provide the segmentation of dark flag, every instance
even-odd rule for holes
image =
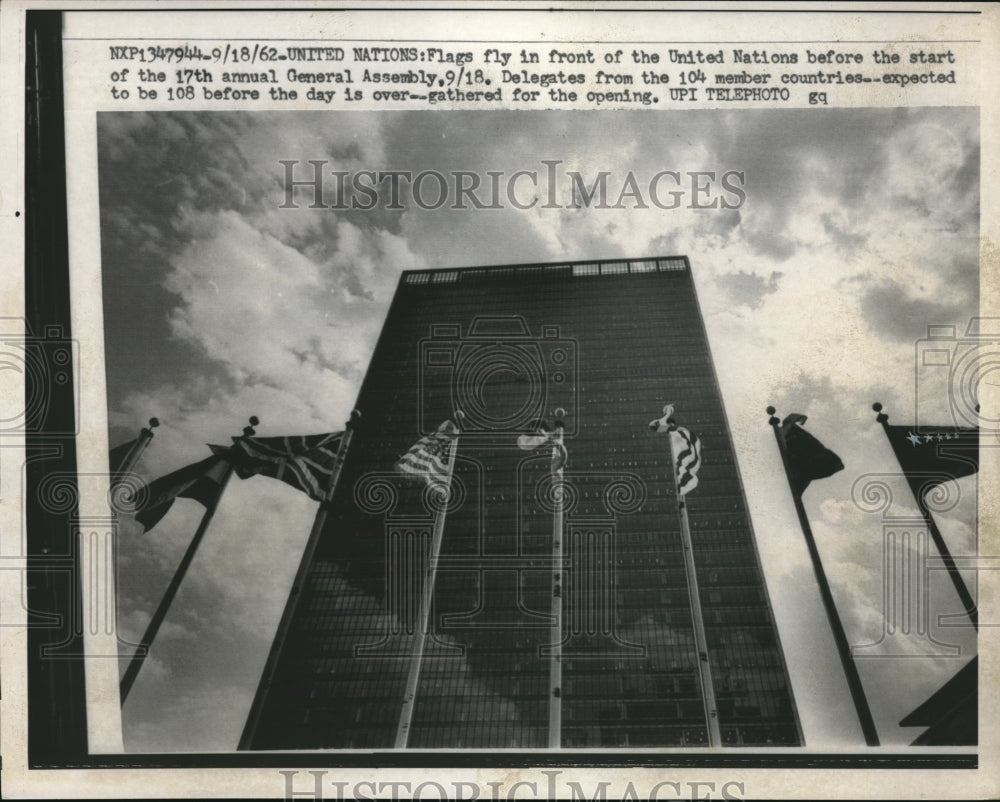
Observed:
[[[919,432],[910,427],[888,424],[889,416],[884,412],[881,403],[875,403],[872,408],[877,414],[876,419],[882,426],[918,505],[930,535],[939,552],[954,587],[974,627],[978,630],[978,614],[976,602],[969,590],[925,500],[925,495],[928,490],[949,480],[976,474],[978,470],[979,444],[979,427],[921,427]]]
[[[884,428],[900,466],[918,499],[931,488],[946,481],[978,473],[979,441],[979,427],[953,428],[921,428],[919,435],[913,428],[885,423]]]
[[[914,740],[911,745],[918,746],[976,746],[978,739],[978,658],[974,657],[947,682],[911,713],[899,722],[899,727],[914,727],[921,726],[929,728]]]
[[[218,446],[210,446],[215,454],[231,462],[237,475],[242,479],[257,475],[278,479],[303,492],[316,501],[325,501],[330,488],[334,468],[344,432],[310,435],[260,438],[250,437],[234,438],[234,446],[228,449]]]
[[[159,426],[160,422],[155,416],[148,420],[148,426],[142,428],[139,436],[110,450],[109,455],[109,465],[111,477],[116,478],[132,470],[154,436],[153,430]]]
[[[793,492],[800,496],[813,480],[828,477],[844,469],[841,459],[801,426],[807,419],[805,415],[794,413],[787,416],[777,430],[783,442],[789,479]]]
[[[119,472],[126,459],[131,451],[142,438],[140,436],[111,449],[109,453],[109,460],[110,472],[113,474]]]
[[[149,485],[146,502],[136,514],[135,519],[149,532],[167,513],[177,497],[190,498],[210,508],[215,504],[221,491],[228,467],[227,461],[218,456],[211,456],[197,463],[192,464],[157,479]]]
[[[880,744],[877,730],[852,653],[821,559],[802,499],[803,492],[813,480],[828,477],[845,468],[841,460],[801,426],[807,419],[805,415],[792,413],[779,423],[774,406],[768,406],[767,412],[780,452],[794,503],[809,553],[821,598],[866,744],[874,747]]]

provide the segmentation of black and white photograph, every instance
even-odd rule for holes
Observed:
[[[879,481],[909,519],[922,513],[893,451],[895,425],[921,435],[899,458],[959,476],[935,487],[949,498],[931,519],[950,555],[976,554],[976,454],[964,451],[971,416],[947,366],[915,375],[915,345],[968,357],[978,320],[978,140],[976,111],[918,109],[669,113],[382,113],[128,113],[99,115],[102,269],[111,443],[130,443],[150,415],[160,419],[134,470],[151,483],[144,510],[122,526],[119,548],[119,626],[123,641],[138,644],[194,533],[210,525],[122,706],[126,749],[375,748],[641,747],[909,744],[924,733],[899,723],[975,659],[974,576],[940,570],[895,598],[882,592],[901,564],[942,559],[932,536],[888,529],[859,480]],[[343,465],[268,676],[259,681],[314,521],[330,490],[339,455]],[[549,477],[566,484],[560,578],[553,583],[553,503],[539,498]],[[799,496],[834,606],[826,610],[795,510]],[[835,613],[862,689],[852,697],[828,618]],[[948,745],[975,745],[975,720],[927,722],[955,735]],[[563,655],[552,649],[552,616],[562,613]],[[767,406],[776,407],[787,467],[768,421]],[[890,416],[888,440],[870,406],[878,400]],[[929,323],[950,327],[950,338],[928,338]],[[437,585],[424,609],[422,583],[432,575]],[[427,573],[433,526],[444,527]],[[522,451],[517,438],[534,435],[538,451]],[[358,408],[349,444],[338,434]],[[975,711],[973,681],[958,696]],[[479,191],[451,198],[460,180]],[[242,440],[249,414],[261,421]]]
[[[974,102],[950,100],[948,84],[971,81],[973,40],[941,31],[934,40],[876,45],[871,20],[833,44],[758,23],[741,41],[687,37],[650,14],[646,39],[492,36],[486,11],[432,40],[423,21],[411,38],[370,28],[319,28],[288,11],[286,28],[252,41],[194,32],[168,63],[155,61],[156,19],[133,52],[112,20],[107,34],[63,18],[64,114],[41,68],[23,122],[40,148],[65,147],[62,166],[25,156],[26,201],[24,303],[43,401],[25,364],[24,453],[3,462],[24,483],[25,547],[30,573],[23,594],[27,766],[233,771],[256,768],[254,796],[382,797],[376,767],[403,769],[392,798],[646,798],[802,796],[796,787],[756,786],[745,770],[837,769],[959,772],[955,794],[989,797],[989,729],[996,523],[989,501],[998,437],[995,391],[1000,315],[991,314],[988,123],[984,73]],[[76,94],[85,47],[101,53],[94,100]],[[855,73],[879,92],[838,103]],[[37,204],[56,204],[63,190],[62,240]],[[448,780],[448,768],[496,770],[465,782]],[[866,794],[848,781],[812,795]],[[873,796],[895,795],[885,771]]]

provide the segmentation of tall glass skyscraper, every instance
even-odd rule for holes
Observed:
[[[307,551],[240,745],[245,749],[345,748],[494,748],[707,746],[713,729],[724,746],[800,745],[802,739],[688,259],[673,257],[404,272],[357,401],[361,412],[324,527]],[[439,560],[428,570],[438,503],[421,482],[395,473],[392,465],[416,442],[458,411],[465,415],[454,451],[453,492],[443,519]],[[671,402],[677,422],[699,435],[704,449],[698,487],[686,496],[699,605],[692,605],[693,584],[687,577],[668,439],[647,427]],[[516,443],[541,418],[562,421],[567,452],[561,503],[550,470],[550,448],[524,452]],[[419,645],[421,599],[429,576],[433,581],[427,638]],[[559,536],[562,560],[553,559],[553,540]],[[555,535],[556,508],[562,509],[562,530]]]

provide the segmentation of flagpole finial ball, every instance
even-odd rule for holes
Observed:
[[[775,414],[776,410],[774,406],[768,406],[766,409],[766,414],[770,415],[768,416],[772,416]]]
[[[160,420],[156,417],[151,417],[148,422],[149,428],[156,428],[160,426]]]
[[[881,412],[883,408],[882,404],[879,402],[875,402],[872,406],[872,410],[876,412],[877,413]]]
[[[260,422],[257,416],[253,415],[249,417],[249,422],[251,426],[257,426]]]

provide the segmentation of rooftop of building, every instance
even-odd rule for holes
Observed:
[[[646,257],[631,259],[582,260],[542,263],[531,263],[403,271],[400,283],[407,285],[462,283],[514,278],[521,280],[548,278],[566,278],[655,273],[660,272],[682,272],[691,269],[687,256],[674,255]]]

